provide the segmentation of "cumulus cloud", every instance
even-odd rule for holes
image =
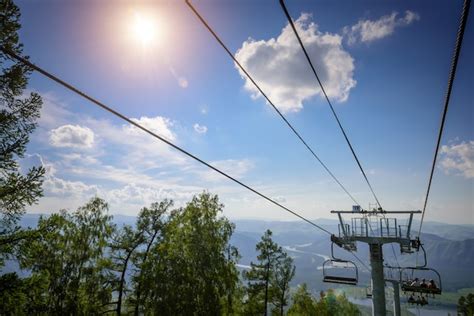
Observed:
[[[440,152],[441,156],[440,163],[440,167],[448,174],[452,173],[470,179],[474,178],[474,141],[470,141],[468,142],[462,142],[457,144],[443,145]]]
[[[265,40],[248,39],[236,53],[236,57],[252,76],[277,107],[284,112],[297,112],[303,108],[303,102],[317,95],[322,96],[322,92],[310,70],[295,36],[290,26],[286,25],[278,37]],[[349,53],[343,49],[341,35],[321,32],[316,24],[312,22],[310,14],[302,14],[294,23],[317,70],[329,97],[335,101],[342,102],[348,99],[350,91],[357,84],[353,77],[354,65],[353,59]],[[239,68],[240,75],[245,79],[245,89],[252,93],[253,98],[261,97],[258,91]]]
[[[359,20],[358,23],[350,27],[346,27],[344,31],[347,36],[347,43],[352,44],[359,42],[367,43],[384,38],[392,34],[397,27],[406,26],[420,19],[420,17],[417,13],[407,10],[404,16],[397,18],[398,14],[397,12],[393,12],[392,14],[383,16],[377,20]]]
[[[51,146],[59,147],[63,147],[78,148],[82,149],[87,148],[92,148],[94,141],[94,134],[92,130],[88,128],[77,125],[71,125],[67,124],[69,125],[64,125],[50,131],[49,136]]]
[[[140,119],[134,118],[130,119],[143,126],[153,132],[167,139],[168,140],[172,141],[176,140],[176,136],[172,130],[173,122],[169,119],[161,116],[151,117],[142,116]],[[134,126],[130,125],[124,127],[125,132],[130,135],[144,135],[142,131]]]
[[[200,134],[204,134],[206,133],[208,129],[205,125],[201,125],[197,123],[196,122],[193,126],[194,130],[198,133]]]

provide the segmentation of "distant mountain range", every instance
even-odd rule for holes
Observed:
[[[329,287],[334,288],[334,284],[328,285],[322,282],[322,272],[321,267],[325,259],[330,256],[330,246],[329,235],[304,222],[297,221],[232,220],[236,226],[236,230],[230,242],[237,247],[242,257],[238,266],[242,269],[246,269],[252,260],[256,259],[257,254],[255,247],[266,229],[272,230],[274,240],[280,245],[294,258],[296,267],[296,274],[293,281],[294,285],[305,282],[314,291],[324,290]],[[424,222],[421,238],[427,253],[428,267],[436,269],[442,275],[442,285],[445,290],[452,291],[468,287],[474,287],[474,225],[453,225],[434,222]],[[384,246],[385,263],[390,265],[411,266],[416,265],[416,254],[401,256],[399,246],[394,244],[394,252],[389,244]],[[339,257],[354,261],[359,267],[360,285],[369,284],[370,275],[350,253],[337,248],[336,253]],[[27,214],[22,218],[21,225],[25,227],[35,227],[39,217],[39,214]],[[337,220],[320,219],[315,221],[330,232],[337,232]],[[124,224],[135,225],[135,216],[114,215],[114,222],[119,226]],[[359,244],[357,255],[368,267],[369,265],[367,245]],[[435,279],[435,273],[425,273],[422,277]],[[418,256],[418,263],[422,263],[423,257],[420,252]],[[419,223],[414,222],[413,228],[418,228]],[[393,270],[392,277],[398,275]],[[393,252],[397,253],[397,261],[395,258]]]
[[[314,291],[334,287],[334,283],[329,285],[322,283],[322,272],[321,267],[326,257],[330,256],[330,243],[328,235],[303,222],[260,221],[256,220],[235,220],[236,232],[233,237],[232,241],[240,250],[242,256],[241,265],[248,265],[251,260],[255,260],[256,253],[254,248],[250,245],[258,242],[264,230],[268,228],[274,232],[274,240],[284,247],[290,255],[294,257],[297,271],[294,280],[295,284],[306,282]],[[424,222],[423,231],[420,238],[427,253],[427,267],[436,269],[441,275],[443,288],[448,291],[454,291],[461,288],[474,287],[474,225],[453,225],[434,222]],[[424,263],[422,253],[417,254],[401,255],[399,246],[394,244],[394,251],[390,245],[384,245],[385,263],[392,266],[413,266]],[[360,284],[369,284],[370,275],[368,271],[349,253],[335,246],[337,256],[341,258],[354,261],[359,267]],[[369,267],[368,245],[358,244],[357,256]],[[332,232],[337,232],[337,220],[316,220],[323,227]],[[414,275],[418,275],[422,278],[436,279],[436,274],[432,272],[421,273],[415,270]],[[392,278],[399,277],[399,274],[392,270]],[[419,222],[414,222],[413,227],[418,228]],[[405,270],[406,274],[411,274],[411,270]],[[398,256],[395,260],[394,252]]]

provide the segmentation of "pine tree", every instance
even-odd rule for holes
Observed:
[[[17,235],[21,228],[16,225],[19,219],[24,213],[26,207],[37,202],[42,195],[41,187],[45,170],[41,167],[34,167],[26,172],[20,172],[18,163],[18,159],[24,157],[29,137],[36,127],[42,104],[42,98],[36,93],[25,94],[28,81],[29,69],[20,63],[12,61],[8,56],[0,51],[0,66],[1,70],[0,79],[0,265],[2,257],[12,252],[13,245],[18,241],[28,236],[24,234]],[[7,48],[18,54],[22,54],[22,45],[19,41],[18,32],[21,26],[19,8],[10,0],[0,0],[0,46]]]

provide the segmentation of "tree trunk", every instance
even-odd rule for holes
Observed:
[[[264,312],[264,316],[267,316],[267,311],[268,297],[268,293],[269,275],[270,261],[269,259],[267,264],[266,271],[266,276],[265,285],[265,289]]]
[[[121,309],[122,301],[123,291],[125,280],[125,276],[128,265],[128,262],[134,250],[138,247],[139,243],[137,243],[130,251],[127,255],[124,262],[124,266],[122,272],[121,271],[121,276],[119,288],[119,293],[117,303],[117,315],[120,316],[121,314]]]
[[[137,287],[136,299],[135,306],[134,316],[139,316],[139,310],[141,291],[142,276],[142,272],[140,269],[140,274],[139,281]],[[158,232],[159,231],[155,231],[155,232],[147,246],[142,264],[142,265],[145,263],[150,249]]]

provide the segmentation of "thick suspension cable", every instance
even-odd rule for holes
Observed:
[[[462,11],[460,19],[453,56],[448,80],[448,84],[444,103],[444,107],[441,120],[439,131],[430,174],[421,218],[420,225],[418,233],[418,237],[420,236],[431,187],[434,172],[445,123],[446,118],[453,84],[455,77],[458,61],[461,49],[469,12],[471,0],[464,0]]]
[[[312,155],[335,181],[351,199],[356,205],[360,205],[357,201],[348,191],[343,185],[330,170],[303,138],[281,112],[274,104],[264,92],[249,73],[235,57],[233,54],[207,22],[200,14],[194,6],[190,2],[190,0],[185,0],[186,3],[198,18],[218,42],[234,62],[253,84],[261,94],[277,113],[297,137],[310,152]]]
[[[382,207],[364,170],[347,135],[329,98],[319,77],[314,66],[298,33],[291,17],[287,9],[283,0],[280,0],[280,4],[287,18],[300,45],[313,72],[329,106],[348,145],[357,164],[377,203],[379,208],[382,209]]]
[[[77,94],[110,113],[145,132],[170,146],[189,157],[195,160],[241,186],[288,212],[315,227],[331,235],[331,232],[310,220],[300,215],[296,212],[281,204],[253,188],[247,185],[217,168],[166,139],[153,132],[142,125],[134,121],[117,111],[85,93],[72,85],[32,63],[28,60],[18,55],[9,49],[2,47],[1,51],[27,66],[59,84],[71,91]]]

